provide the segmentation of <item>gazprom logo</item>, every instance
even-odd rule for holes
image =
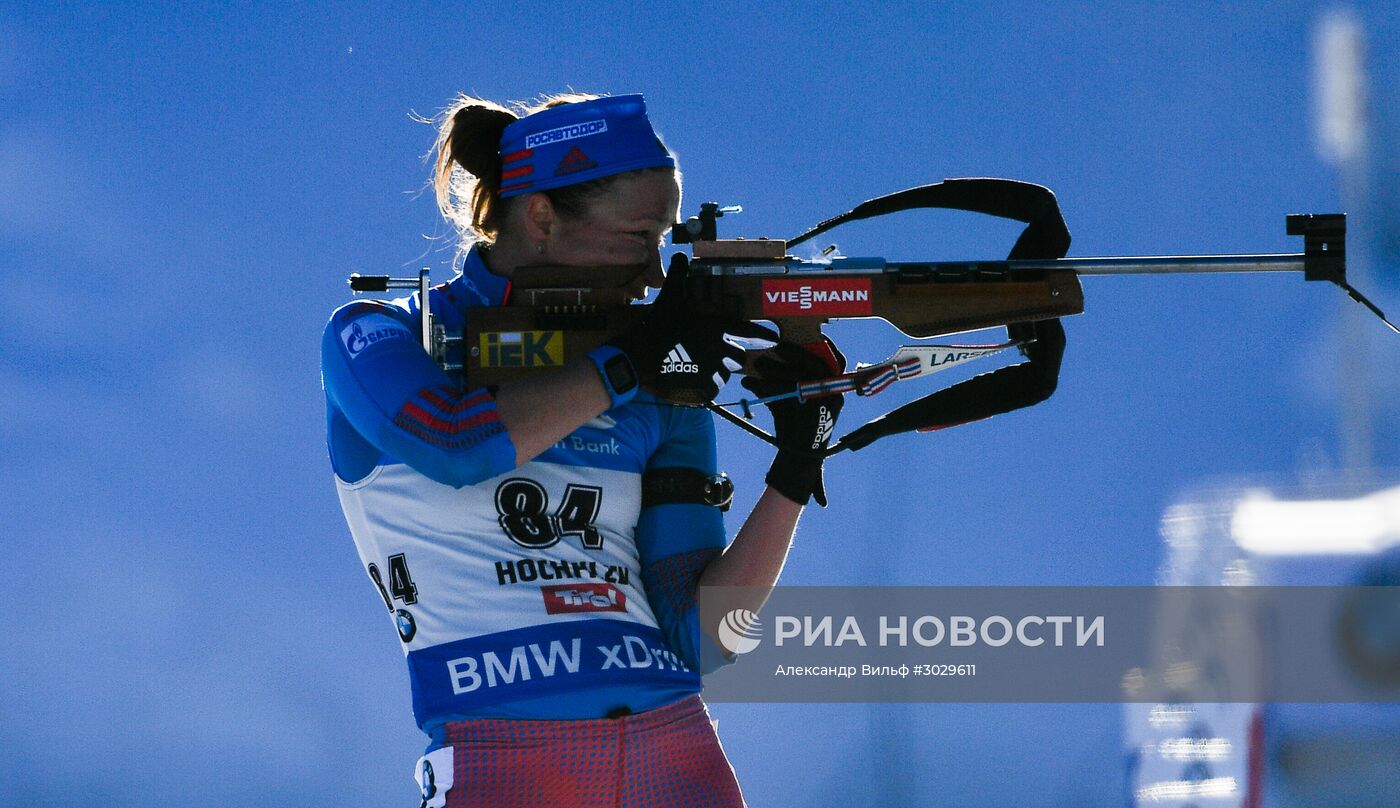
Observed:
[[[404,337],[412,338],[411,332],[402,324],[388,316],[376,314],[357,319],[339,333],[349,355],[353,358],[370,345],[388,339]]]
[[[600,133],[606,132],[608,128],[605,118],[566,126],[529,135],[526,139],[525,148],[536,148],[542,146],[576,139]]]

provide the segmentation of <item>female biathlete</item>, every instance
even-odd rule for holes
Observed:
[[[757,324],[684,314],[674,284],[687,271],[684,255],[671,261],[671,283],[662,283],[660,245],[679,211],[680,183],[674,157],[653,131],[641,96],[594,97],[571,94],[516,113],[488,101],[460,96],[441,116],[435,176],[439,206],[468,246],[460,275],[431,291],[431,309],[449,330],[461,329],[467,307],[503,305],[516,268],[533,265],[577,267],[581,281],[597,266],[637,266],[632,297],[663,287],[639,325],[564,367],[491,388],[447,375],[420,346],[417,296],[389,302],[355,302],[333,313],[321,345],[331,459],[341,502],[362,561],[388,609],[407,655],[416,721],[432,739],[416,770],[426,806],[738,806],[744,801],[700,699],[701,674],[727,658],[699,627],[695,602],[697,586],[745,586],[765,593],[777,580],[804,504],[823,497],[820,454],[840,409],[840,398],[772,404],[780,448],[766,478],[767,487],[730,544],[709,483],[717,471],[714,426],[706,409],[665,403],[711,399],[746,357],[737,340],[775,337]],[[780,354],[795,378],[840,372],[842,361],[828,342],[800,359]],[[748,376],[744,384],[762,396],[779,383]]]

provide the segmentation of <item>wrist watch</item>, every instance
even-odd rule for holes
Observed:
[[[619,406],[631,400],[638,388],[638,376],[626,354],[614,346],[604,345],[587,353],[597,368],[603,384],[609,395],[611,402],[610,408]]]

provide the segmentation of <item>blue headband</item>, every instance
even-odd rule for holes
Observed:
[[[602,98],[552,107],[520,119],[506,127],[499,142],[502,159],[501,198],[582,183],[606,176],[653,167],[675,167],[675,160],[660,143],[646,114],[645,102],[640,94]]]

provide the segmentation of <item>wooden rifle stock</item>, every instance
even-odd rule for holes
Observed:
[[[838,318],[882,318],[910,337],[926,338],[1082,313],[1084,299],[1077,275],[1071,270],[1012,270],[1002,262],[887,263],[879,259],[839,259],[823,265],[791,258],[757,259],[708,257],[692,260],[684,289],[685,307],[696,314],[775,322],[783,340],[800,344],[820,341],[822,325]],[[636,324],[649,307],[628,304],[628,291],[641,270],[636,267],[599,268],[525,267],[515,272],[507,305],[468,309],[463,344],[463,366],[470,385],[494,385],[568,362]]]

